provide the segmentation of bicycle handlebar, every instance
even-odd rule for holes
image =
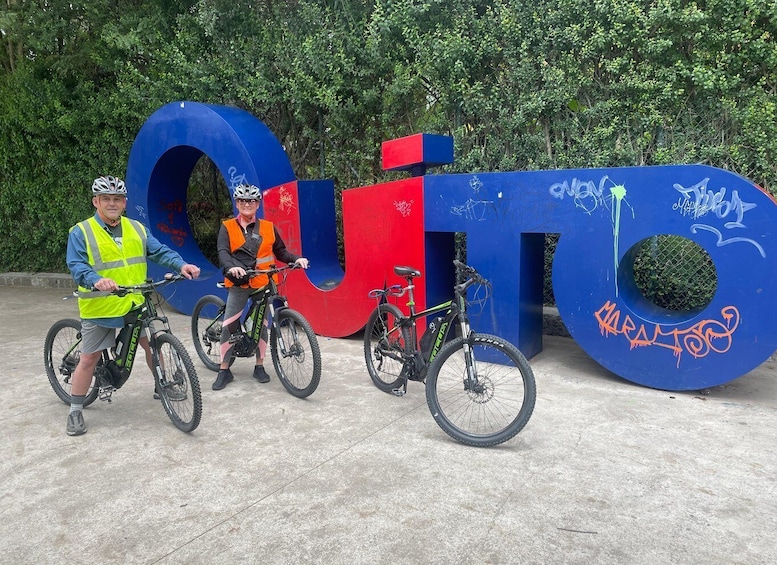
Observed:
[[[166,273],[163,278],[156,281],[150,280],[137,285],[121,286],[114,290],[108,291],[92,290],[84,292],[76,291],[73,294],[78,297],[95,297],[113,295],[124,296],[130,293],[141,293],[153,290],[181,280],[189,280],[182,274]]]
[[[177,281],[188,280],[186,277],[180,274],[168,273],[161,279],[156,281],[150,280],[137,285],[125,286],[121,286],[116,290],[111,292],[120,296],[123,296],[129,293],[135,292],[140,293],[157,289]]]
[[[268,269],[245,269],[246,274],[250,277],[262,274],[272,275],[283,271],[301,269],[302,267],[295,263],[291,263],[279,268],[273,265]]]
[[[384,289],[375,289],[368,292],[368,297],[372,299],[376,299],[382,296],[391,295],[389,296],[399,297],[403,296],[409,289],[411,287],[403,287],[400,285],[396,284]]]
[[[459,288],[463,291],[474,284],[482,284],[487,285],[489,284],[488,280],[478,273],[476,269],[457,260],[454,260],[453,263],[457,270],[467,274],[468,280],[456,287]]]

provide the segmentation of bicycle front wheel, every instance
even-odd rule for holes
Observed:
[[[220,341],[225,308],[225,302],[216,295],[206,295],[199,299],[192,312],[191,325],[192,336],[195,349],[200,359],[207,368],[213,371],[218,371],[220,363]]]
[[[379,390],[389,393],[401,386],[402,382],[401,374],[404,364],[404,359],[407,348],[412,346],[409,329],[397,323],[404,317],[399,308],[392,304],[385,303],[379,305],[369,318],[364,331],[364,353],[368,372],[374,384]]]
[[[445,345],[433,361],[429,369],[426,382],[427,403],[436,422],[449,435],[462,443],[474,446],[490,446],[502,443],[512,438],[522,430],[532,415],[536,398],[536,385],[532,369],[521,352],[509,342],[496,336],[484,334],[474,334],[470,340],[474,378],[469,382],[467,371],[467,361],[464,349],[465,340],[460,337]]]
[[[50,385],[59,398],[66,404],[71,405],[71,381],[73,373],[80,359],[81,329],[81,321],[74,319],[63,319],[54,323],[47,333],[44,343],[44,363]],[[95,401],[100,392],[93,376],[84,401],[84,406],[88,406]],[[102,358],[97,365],[102,364]]]
[[[154,357],[156,389],[159,394],[165,411],[174,425],[179,429],[185,432],[190,432],[197,428],[201,418],[202,404],[200,384],[192,361],[184,346],[173,334],[163,333],[156,336],[154,340]]]
[[[319,384],[321,375],[321,357],[319,345],[315,334],[306,319],[298,312],[288,309],[284,309],[277,313],[271,334],[271,353],[275,370],[282,384],[289,393],[298,398],[304,398],[310,396],[316,389]]]

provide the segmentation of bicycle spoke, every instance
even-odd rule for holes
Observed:
[[[402,315],[398,308],[389,304],[381,304],[372,314],[365,329],[364,338],[364,348],[365,358],[369,374],[376,387],[385,392],[391,392],[402,384],[402,371],[404,364],[404,359],[403,355],[410,340],[409,330],[396,324]]]
[[[459,441],[473,445],[493,445],[506,441],[517,434],[526,424],[533,410],[536,395],[533,375],[528,364],[515,347],[500,338],[476,334],[472,348],[476,370],[475,377],[471,382],[468,378],[463,340],[459,339],[447,345],[440,353],[430,369],[427,384],[427,398],[430,408],[438,423],[447,433]]]
[[[187,432],[193,431],[199,424],[201,415],[201,393],[198,379],[191,360],[185,349],[178,339],[170,334],[162,334],[156,337],[155,348],[159,364],[157,368],[157,388],[165,410],[173,423],[180,429]]]
[[[319,383],[321,374],[321,364],[320,351],[316,336],[303,316],[295,311],[286,308],[278,314],[271,333],[271,353],[275,369],[281,382],[288,392],[300,398],[307,397],[315,391]]]

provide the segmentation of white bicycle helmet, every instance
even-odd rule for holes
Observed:
[[[234,199],[252,199],[261,200],[262,197],[260,189],[257,186],[248,184],[241,184],[234,188],[233,195]]]
[[[127,190],[124,181],[116,177],[110,176],[101,176],[94,180],[92,187],[93,195],[110,194],[127,195]]]

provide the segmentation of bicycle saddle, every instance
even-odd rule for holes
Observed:
[[[395,266],[394,271],[398,276],[407,277],[414,277],[421,276],[421,272],[418,270],[410,267],[404,266]]]

